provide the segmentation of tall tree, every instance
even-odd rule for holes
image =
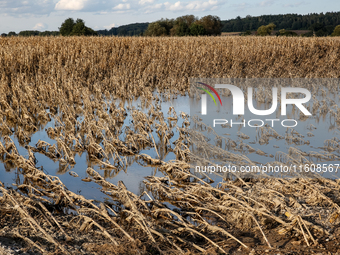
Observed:
[[[196,22],[194,23],[190,26],[190,35],[197,36],[201,35],[205,35],[206,33],[205,28],[200,24]]]
[[[171,35],[180,36],[185,36],[189,34],[190,32],[189,26],[188,25],[185,21],[178,18],[177,20],[176,18],[175,24],[171,30],[170,29],[170,33]]]
[[[81,19],[77,19],[75,24],[72,29],[71,33],[68,35],[73,36],[78,36],[85,35],[85,24],[83,20]]]
[[[74,18],[69,18],[64,21],[59,29],[61,35],[64,36],[69,36],[71,33],[75,24],[74,20],[72,19]]]
[[[160,24],[160,22],[152,22],[154,23],[150,23],[146,31],[145,30],[145,35],[148,36],[162,36],[167,35],[167,31],[165,27]]]
[[[59,29],[60,30],[60,34],[64,36],[81,36],[85,35],[86,36],[97,35],[97,32],[96,32],[92,29],[86,26],[85,25],[84,21],[81,19],[77,19],[75,23],[72,18],[69,18],[64,21]]]
[[[220,35],[221,33],[221,22],[220,18],[216,16],[208,15],[209,16],[205,16],[200,19],[199,22],[204,28],[208,36],[209,35]]]

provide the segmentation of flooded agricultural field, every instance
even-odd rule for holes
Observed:
[[[143,160],[144,156],[166,161],[175,160],[177,156],[174,152],[176,141],[179,137],[179,128],[183,128],[185,119],[178,115],[186,116],[190,110],[188,103],[188,96],[180,96],[169,99],[155,93],[155,100],[141,101],[140,99],[128,101],[117,98],[105,102],[103,110],[107,116],[114,119],[113,109],[124,109],[120,123],[111,125],[118,130],[117,138],[130,148],[130,143],[134,144],[134,149],[138,151],[141,156],[132,153],[120,156],[105,150],[109,146],[106,142],[111,131],[98,127],[102,140],[97,143],[101,148],[97,147],[98,152],[94,155],[87,152],[81,144],[81,131],[85,119],[83,115],[77,115],[76,129],[80,131],[70,143],[74,151],[60,152],[60,147],[64,149],[63,145],[55,134],[65,128],[60,121],[64,113],[60,112],[53,117],[48,109],[48,121],[38,126],[36,132],[29,137],[23,142],[17,135],[4,136],[1,142],[5,145],[10,144],[22,155],[29,160],[29,154],[33,152],[35,166],[46,174],[55,175],[72,191],[94,200],[103,201],[109,198],[100,191],[101,187],[95,183],[91,182],[86,171],[87,167],[97,171],[106,180],[116,185],[120,180],[126,185],[127,189],[138,195],[142,194],[145,189],[142,181],[148,176],[164,176],[156,164],[150,164],[147,160]],[[1,159],[5,171],[1,171],[0,176],[2,183],[8,187],[24,184],[24,173],[5,156]],[[142,120],[137,119],[139,115],[145,118],[150,118],[149,131],[144,139],[134,135],[142,126],[135,126],[134,122],[144,126]],[[159,131],[163,126],[167,126],[167,134],[163,135]],[[12,126],[14,130],[19,127]],[[189,115],[186,120],[189,121]],[[138,142],[139,138],[142,142]]]
[[[219,37],[203,38],[86,37],[16,38],[2,38],[0,46],[0,243],[18,247],[18,253],[41,254],[271,254],[294,252],[303,254],[337,252],[340,242],[340,202],[338,170],[340,146],[339,126],[340,114],[339,90],[340,64],[339,53],[340,41],[335,38],[267,38]],[[243,99],[234,100],[229,91],[201,84],[192,89],[190,79],[231,78],[288,79],[326,79],[328,83],[302,86],[312,94],[304,105],[281,104],[282,100],[304,100],[302,93],[287,92],[284,97],[278,88],[277,110],[261,115],[257,113],[275,107],[275,85],[255,86],[253,91],[242,89]],[[279,166],[290,171],[266,171],[270,167]],[[242,174],[242,169],[260,169],[256,172]],[[225,171],[229,166],[236,171]]]
[[[192,94],[190,106],[192,119],[190,128],[193,132],[191,139],[194,143],[192,150],[195,155],[192,159],[197,159],[196,163],[198,172],[216,173],[216,167],[211,172],[204,166],[225,166],[225,170],[219,173],[228,173],[229,177],[233,173],[250,173],[252,169],[257,171],[253,171],[253,177],[275,176],[283,178],[303,176],[313,178],[323,177],[333,179],[338,179],[340,170],[339,137],[340,132],[339,125],[340,118],[339,79],[223,79],[206,79],[209,83],[224,84],[237,84],[246,95],[247,87],[254,86],[251,108],[261,114],[271,110],[269,114],[257,115],[249,111],[249,99],[239,107],[247,108],[244,114],[234,114],[233,110],[236,106],[237,101],[233,101],[232,97],[219,88],[221,105],[217,108],[213,100],[208,101],[207,108],[211,109],[208,114],[201,114],[202,98],[204,94],[197,95],[197,90]],[[301,88],[311,92],[309,101],[302,105],[289,104],[282,106],[281,101],[285,100],[277,96],[278,92],[291,89],[297,89]],[[290,100],[303,100],[304,96],[294,93],[290,93]],[[283,107],[287,113],[281,115]],[[301,110],[305,110],[309,115],[305,115]],[[196,90],[194,85],[191,90]],[[230,171],[233,166],[234,172]],[[277,106],[278,110],[273,109]]]

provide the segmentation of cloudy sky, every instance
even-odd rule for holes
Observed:
[[[37,30],[41,31],[50,30],[56,30],[66,18],[71,17],[75,19],[80,18],[84,20],[86,25],[96,30],[103,29],[108,29],[122,25],[139,22],[151,22],[163,18],[173,18],[188,14],[192,14],[199,17],[211,14],[219,16],[223,20],[234,18],[238,16],[244,17],[248,15],[256,16],[266,14],[273,14],[296,13],[302,14],[340,11],[340,0],[287,0],[283,1],[277,0],[169,0],[0,0],[0,33],[7,33],[11,31],[17,32],[24,30]]]

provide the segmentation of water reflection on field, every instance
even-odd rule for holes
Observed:
[[[107,180],[115,184],[119,181],[123,181],[127,188],[131,191],[137,194],[142,193],[144,189],[142,181],[146,176],[162,176],[163,174],[157,170],[157,166],[151,166],[146,164],[135,155],[130,156],[126,156],[126,164],[118,169],[106,169],[89,158],[87,151],[79,151],[74,155],[75,164],[70,164],[57,159],[52,160],[42,153],[34,153],[36,160],[36,167],[51,175],[57,175],[67,188],[90,199],[102,200],[107,197],[101,193],[100,186],[92,182],[87,182],[86,168],[90,167],[96,170]],[[171,106],[178,114],[182,111],[189,112],[189,106],[187,102],[187,96],[180,96],[172,100],[164,100],[159,96],[160,100],[158,104],[159,110],[163,112],[164,119],[166,119],[168,127],[172,130],[173,134],[171,141],[175,141],[178,137],[178,133],[177,126],[182,126],[183,119],[178,116],[177,120],[169,118],[170,114],[167,114]],[[24,178],[19,167],[19,169],[8,160],[3,159],[0,165],[0,180],[7,186],[22,183]],[[158,152],[156,153],[154,146],[147,146],[139,151],[139,154],[146,154],[154,158],[159,158],[166,161],[176,158],[170,147],[170,149],[165,148],[162,144],[157,133],[153,130],[152,132]],[[42,124],[36,132],[31,135],[31,141],[27,144],[35,148],[39,140],[56,146],[57,142],[48,135],[46,130],[50,127],[56,127],[57,122],[53,119],[46,123]],[[146,114],[150,109],[151,105],[137,100],[123,102],[123,107],[127,110],[127,114],[122,124],[122,129],[132,127],[133,122],[131,115],[134,109],[138,109]],[[16,136],[9,136],[14,142],[20,155],[28,158],[28,152],[24,144],[20,144]],[[114,159],[109,159],[110,164],[115,165]],[[120,106],[120,100],[116,100],[115,104]],[[82,116],[79,116],[78,122],[83,121]],[[101,147],[104,144],[100,143]]]
[[[155,159],[166,161],[177,159],[174,152],[175,142],[179,137],[179,128],[183,127],[184,120],[180,113],[191,113],[191,130],[196,130],[207,139],[205,144],[196,141],[191,137],[194,144],[190,147],[196,160],[192,161],[191,172],[201,177],[202,175],[195,173],[195,164],[202,165],[209,163],[217,163],[221,165],[264,165],[268,163],[302,166],[306,164],[340,164],[340,131],[338,125],[340,117],[340,102],[338,94],[327,91],[323,91],[305,106],[313,112],[313,117],[302,118],[298,110],[290,106],[286,109],[288,113],[285,119],[298,119],[298,125],[293,128],[283,127],[276,122],[275,127],[271,127],[268,123],[262,127],[251,127],[238,124],[233,127],[229,123],[211,128],[215,115],[200,116],[201,102],[187,96],[177,96],[171,100],[163,100],[161,95],[159,101],[146,102],[139,100],[121,102],[118,98],[113,104],[123,107],[127,113],[121,125],[121,130],[129,129],[133,130],[133,113],[136,109],[147,114],[152,107],[163,113],[165,123],[173,134],[170,139],[170,145],[166,146],[156,130],[156,126],[153,126],[152,135],[155,141],[154,145],[150,144],[139,150],[136,155],[125,156],[126,162],[118,168],[110,168],[91,159],[86,149],[75,153],[74,157],[75,165],[60,159],[51,159],[43,153],[35,152],[36,166],[50,175],[57,175],[67,188],[90,199],[102,200],[107,198],[100,190],[100,186],[87,179],[86,169],[90,167],[96,170],[107,180],[115,184],[122,180],[128,189],[136,194],[142,194],[144,190],[143,181],[145,176],[163,176],[156,165],[146,164],[138,155],[146,154]],[[48,128],[59,126],[58,121],[52,118],[51,120],[41,124],[36,132],[32,133],[29,144],[22,144],[15,135],[9,136],[14,142],[19,154],[28,158],[27,146],[36,147],[40,140],[57,147],[57,141],[47,134]],[[0,167],[0,179],[6,186],[23,183],[24,178],[20,170],[9,161],[3,158]],[[259,118],[246,111],[245,116],[233,116],[231,111],[232,107],[232,101],[230,96],[222,96],[223,106],[218,108],[216,112],[223,115],[224,119],[241,122]],[[270,108],[270,103],[260,103],[255,98],[253,102],[255,109],[266,109]],[[223,181],[224,174],[206,174],[211,181],[218,182]],[[338,174],[334,168],[333,172],[320,173],[325,177],[330,178],[337,178]],[[265,118],[268,119],[283,119],[276,112]],[[106,162],[113,166],[118,165],[112,157]],[[215,107],[212,101],[208,102],[208,107]],[[83,117],[79,116],[78,122],[84,121]],[[125,140],[123,132],[119,138]],[[173,119],[174,110],[178,117]],[[103,142],[99,140],[99,145],[103,147]],[[206,154],[201,154],[204,149]],[[317,101],[318,107],[314,107]]]

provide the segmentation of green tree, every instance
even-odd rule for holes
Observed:
[[[221,35],[221,22],[219,17],[210,15],[203,17],[199,20],[193,15],[186,15],[177,18],[176,20],[170,19],[162,19],[158,21],[149,24],[147,29],[144,33],[144,35],[149,36],[158,36],[171,35],[175,36],[198,35]]]
[[[72,18],[69,18],[64,21],[59,29],[61,35],[66,36],[86,36],[97,35],[97,32],[96,32],[92,29],[88,27],[86,27],[84,21],[81,19],[77,19],[75,23]]]
[[[284,35],[286,32],[286,30],[284,29],[280,29],[282,30],[279,30],[277,34],[280,35]]]
[[[320,37],[328,36],[331,35],[334,29],[334,26],[332,25],[325,25],[325,23],[316,23],[311,26],[310,25],[310,30],[313,30],[315,34],[315,36]]]
[[[332,34],[330,35],[335,36],[340,36],[340,25],[339,25],[337,26],[336,26]]]
[[[58,36],[61,34],[57,31],[43,31],[45,32],[41,32],[40,31],[39,36]]]
[[[96,36],[99,34],[97,32],[90,28],[86,26],[85,27],[85,31],[84,35],[87,36]]]
[[[8,33],[8,36],[17,36],[16,32],[12,31]]]
[[[260,26],[257,31],[257,34],[261,36],[265,36],[270,35],[276,26],[274,25],[276,24],[271,23],[265,26],[265,25]]]
[[[21,36],[35,36],[39,35],[40,32],[35,30],[34,31],[32,30],[27,30],[23,31],[20,31],[18,35]]]
[[[189,29],[190,29],[190,35],[197,36],[201,35],[205,35],[206,33],[205,29],[202,25],[195,22],[195,23],[192,24]]]
[[[247,36],[252,35],[252,32],[249,30],[247,30],[239,35],[243,36]]]
[[[185,22],[181,21],[177,22],[176,23],[172,29],[171,28],[170,33],[171,35],[180,36],[184,36],[189,35],[190,31],[189,27],[188,26]]]
[[[170,32],[171,35],[179,36],[183,36],[190,35],[190,27],[193,23],[197,21],[197,18],[193,15],[187,15],[179,17],[172,23],[174,24]]]
[[[182,22],[186,23],[189,28],[194,22],[196,22],[198,19],[193,15],[186,15],[184,16],[179,17],[175,20],[178,22]]]
[[[279,30],[276,34],[278,36],[288,36],[286,37],[298,36],[296,32],[295,34],[295,32],[283,29]]]
[[[68,35],[73,36],[80,36],[85,35],[85,31],[86,29],[84,21],[81,19],[77,19],[75,24],[72,29],[71,33]]]
[[[174,20],[172,19],[162,19],[158,21],[159,24],[166,29],[166,35],[169,35],[170,34],[170,30],[173,28],[174,24]]]
[[[257,30],[260,26],[265,25],[272,23],[276,24],[276,29],[278,30],[282,29],[291,30],[314,30],[309,27],[317,23],[321,24],[326,27],[329,26],[333,26],[332,30],[330,34],[332,33],[336,25],[339,25],[340,17],[340,11],[336,12],[328,12],[324,14],[311,13],[306,15],[291,14],[271,15],[264,15],[256,17],[247,16],[246,18],[235,17],[234,19],[222,21],[222,32],[236,32],[250,30]],[[319,30],[315,30],[315,32]]]
[[[64,36],[69,36],[71,33],[75,24],[74,20],[72,19],[74,18],[69,18],[64,21],[59,29],[61,35]]]
[[[163,36],[167,35],[167,29],[158,22],[154,22],[149,24],[147,30],[145,31],[145,35],[148,36]]]
[[[263,36],[268,35],[267,29],[265,25],[263,25],[259,27],[257,31],[257,34]]]
[[[199,21],[199,25],[200,23],[204,28],[206,32],[207,35],[220,35],[221,33],[221,22],[220,18],[216,16],[215,16],[210,15],[202,17]]]

